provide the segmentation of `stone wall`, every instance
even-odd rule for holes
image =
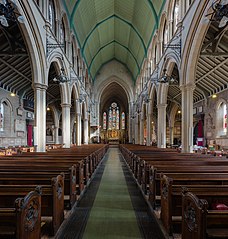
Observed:
[[[219,94],[218,94],[216,98],[209,98],[206,104],[204,104],[204,121],[205,137],[207,140],[209,145],[213,143],[216,147],[217,149],[225,147],[228,147],[228,134],[222,133],[218,127],[218,120],[219,112],[218,107],[221,101],[222,102],[226,102],[227,105],[228,103],[228,90],[227,90],[223,92]]]
[[[0,130],[0,147],[27,145],[27,139],[26,120],[26,111],[21,107],[19,107],[19,103],[20,101],[18,96],[11,96],[9,92],[2,89],[0,89],[0,102],[4,109],[3,125],[3,129]]]

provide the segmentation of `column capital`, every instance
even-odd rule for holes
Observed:
[[[44,84],[40,83],[33,83],[33,87],[35,91],[37,89],[43,90],[47,90],[48,86]]]

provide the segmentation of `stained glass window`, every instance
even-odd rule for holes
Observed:
[[[51,25],[51,28],[54,33],[56,33],[55,18],[55,11],[54,4],[53,0],[49,0],[49,6],[48,11],[49,17],[49,21]]]
[[[108,125],[108,129],[112,129],[112,111],[110,106],[109,111],[109,122],[108,120],[109,124]]]
[[[120,128],[120,115],[119,108],[115,102],[113,102],[109,108],[108,113],[108,130],[112,130],[114,129],[119,130]],[[104,120],[104,114],[103,116],[103,122]],[[106,119],[107,121],[107,118]]]
[[[179,0],[175,0],[173,12],[173,35],[175,31],[176,31],[178,22],[179,20],[180,9],[179,8]]]
[[[103,129],[106,130],[107,126],[107,115],[105,111],[103,114]]]
[[[123,111],[121,115],[121,122],[123,131],[125,128],[125,113]]]
[[[65,28],[63,18],[60,26],[60,41],[62,45],[63,43],[64,49],[65,51]]]

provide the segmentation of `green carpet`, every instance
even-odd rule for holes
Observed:
[[[97,239],[95,238],[103,239],[101,238],[109,239],[113,238],[117,239],[126,238],[142,238],[133,207],[131,201],[123,171],[119,156],[119,150],[114,148],[109,150],[108,158],[96,197],[92,208],[89,217],[86,227],[84,232],[83,239]]]

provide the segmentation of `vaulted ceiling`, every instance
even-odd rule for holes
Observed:
[[[77,37],[81,50],[82,55],[86,63],[92,78],[95,79],[97,73],[102,66],[111,60],[115,59],[123,64],[128,68],[132,75],[133,80],[136,80],[145,57],[153,34],[158,25],[158,23],[165,0],[81,0],[65,0],[65,5],[71,25],[71,27]]]

